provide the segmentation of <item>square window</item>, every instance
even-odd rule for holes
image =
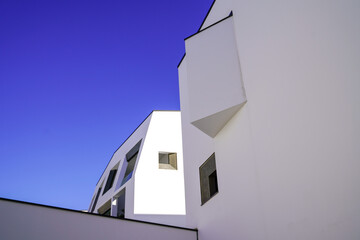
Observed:
[[[215,152],[200,166],[199,170],[200,178],[201,199],[201,201],[202,205],[208,201],[210,199],[217,193],[218,193],[218,187],[216,169],[215,156]]]
[[[177,170],[177,155],[176,153],[160,152],[159,153],[159,169],[168,169]]]

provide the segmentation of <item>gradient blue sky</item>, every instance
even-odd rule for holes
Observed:
[[[112,0],[93,1],[89,0],[21,0],[0,0],[0,197],[32,202],[74,209],[87,209],[97,182],[113,153],[152,110],[179,110],[179,100],[177,66],[184,53],[184,38],[197,31],[211,5],[213,0],[146,0],[134,1]]]

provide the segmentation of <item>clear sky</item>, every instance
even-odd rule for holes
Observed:
[[[177,66],[185,51],[183,39],[197,31],[214,0],[141,0],[137,1],[109,0],[96,1],[88,0],[0,0],[0,197],[74,209],[87,209],[97,182],[113,153],[152,110],[179,110],[179,100]]]

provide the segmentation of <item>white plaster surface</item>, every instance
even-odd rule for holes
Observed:
[[[181,119],[180,112],[153,112],[151,123],[150,123],[135,175],[134,215],[128,217],[135,219],[142,219],[147,214],[153,215],[153,219],[160,219],[162,214],[164,219],[160,222],[169,224],[184,225],[185,213],[186,215],[185,206],[184,173],[183,165]],[[177,170],[165,169],[159,169],[159,152],[168,152],[177,153]],[[177,223],[171,220],[177,217],[179,219]]]
[[[211,137],[215,137],[218,132],[222,129],[229,120],[240,108],[246,100],[245,92],[243,87],[239,62],[234,31],[233,19],[230,17],[213,26],[185,40],[186,52],[187,76],[188,80],[187,87],[189,106],[189,113],[190,121],[197,127]]]
[[[179,67],[179,78],[181,111],[183,142],[184,166],[185,193],[186,199],[186,227],[198,227],[199,213],[201,201],[200,197],[199,174],[199,167],[214,151],[214,140],[209,136],[190,123],[188,93],[186,90],[188,89],[187,72],[187,57],[185,57],[182,63]]]
[[[103,195],[100,195],[96,208],[97,209],[125,189],[126,193],[125,198],[125,218],[147,221],[177,226],[185,226],[185,204],[184,175],[183,163],[182,146],[181,115],[179,111],[153,111],[149,117],[145,120],[114,154],[109,164],[101,178],[98,185],[95,190],[94,195],[102,181],[106,181],[109,172],[116,164],[120,162],[118,171],[112,188]],[[121,186],[121,183],[125,173],[126,167],[126,155],[142,138],[142,141],[135,166],[133,175],[131,179]],[[177,153],[177,170],[159,169],[159,152],[168,152]],[[112,205],[112,212],[116,213],[116,206]]]
[[[196,231],[175,228],[129,221],[87,214],[79,212],[75,212],[25,204],[21,203],[5,201],[0,199],[0,239],[9,240],[18,240],[22,239],[31,240],[46,240],[83,239],[92,240],[105,239],[109,240],[122,239],[136,240],[149,239],[157,240],[161,239],[166,240],[170,239],[179,240],[196,240]]]
[[[317,240],[340,239],[355,240],[360,239],[360,99],[360,1],[241,1],[217,0],[205,26],[223,18],[232,10],[237,44],[237,49],[241,64],[242,77],[248,102],[233,117],[212,141],[189,122],[189,80],[185,75],[189,65],[186,56],[179,69],[183,137],[187,216],[188,225],[199,229],[199,240],[232,239],[256,239],[281,240],[296,239]],[[219,193],[201,207],[198,168],[209,157],[213,150],[216,154],[216,159]]]

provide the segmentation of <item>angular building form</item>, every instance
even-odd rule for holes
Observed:
[[[121,146],[116,150],[97,184],[87,213],[36,205],[0,198],[0,238],[5,239],[119,239],[262,240],[360,240],[360,17],[360,0],[294,1],[215,0],[198,32],[184,40],[186,53],[178,66],[181,111],[153,111]]]
[[[216,0],[198,32],[185,39],[186,54],[178,66],[179,73],[185,176],[187,227],[198,228],[200,240],[236,239],[282,240],[295,239],[317,240],[322,239],[360,239],[360,45],[360,1],[280,1]]]
[[[185,224],[185,201],[181,128],[180,115],[180,111],[153,111],[115,152],[98,182],[88,211],[92,213],[130,219],[173,225],[181,226]]]

